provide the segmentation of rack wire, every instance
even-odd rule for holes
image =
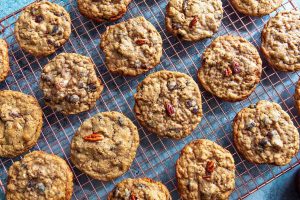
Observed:
[[[15,22],[23,8],[11,14],[0,20],[0,37],[4,38],[9,44],[9,49],[11,73],[4,83],[0,83],[0,90],[9,89],[23,92],[35,96],[38,100],[44,112],[44,121],[43,130],[37,145],[30,150],[41,150],[58,155],[65,159],[70,166],[74,174],[74,186],[73,199],[106,199],[107,195],[119,181],[129,177],[149,177],[162,182],[167,186],[174,200],[180,199],[175,176],[175,163],[182,148],[191,141],[198,138],[206,138],[216,142],[231,152],[236,164],[236,187],[230,198],[235,199],[241,199],[246,197],[299,164],[300,152],[287,166],[256,165],[244,160],[237,152],[232,142],[232,120],[238,111],[252,103],[256,102],[261,99],[271,100],[279,103],[288,113],[299,131],[300,118],[294,106],[293,96],[296,82],[299,76],[299,72],[291,73],[285,73],[273,70],[264,60],[263,74],[260,83],[250,97],[243,101],[235,103],[230,103],[219,100],[207,92],[199,85],[202,95],[204,116],[201,122],[191,135],[179,141],[159,138],[154,134],[149,133],[141,127],[136,119],[132,109],[134,104],[133,95],[136,91],[137,85],[149,74],[164,69],[183,72],[191,76],[196,80],[197,71],[201,64],[201,56],[206,47],[218,36],[226,34],[238,35],[247,39],[258,48],[260,47],[260,34],[264,24],[276,13],[259,18],[245,16],[236,12],[227,0],[222,0],[224,12],[222,23],[217,34],[211,38],[195,43],[181,41],[166,32],[164,22],[167,0],[135,0],[131,3],[125,16],[117,22],[111,23],[95,23],[81,16],[77,9],[76,0],[51,0],[54,2],[64,6],[71,16],[72,22],[72,33],[69,41],[52,55],[45,58],[36,58],[22,51],[16,42],[13,32]],[[132,120],[138,127],[141,142],[135,159],[129,171],[122,176],[110,182],[101,182],[93,179],[80,172],[70,161],[70,150],[69,145],[74,133],[83,121],[97,113],[109,110],[121,111]],[[91,57],[97,67],[97,74],[105,85],[105,89],[95,108],[87,112],[76,115],[68,116],[55,112],[45,105],[42,93],[38,86],[42,67],[61,52],[74,52]],[[104,63],[104,56],[99,47],[99,36],[109,25],[117,23],[141,14],[154,25],[160,33],[163,39],[163,56],[159,65],[147,73],[133,78],[114,75],[109,72]],[[11,159],[0,158],[0,198],[5,193],[8,169],[15,161],[20,160],[23,156]],[[295,0],[286,0],[277,11],[288,9],[297,9]]]

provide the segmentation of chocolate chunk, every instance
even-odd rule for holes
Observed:
[[[97,89],[96,85],[94,83],[90,83],[89,85],[88,83],[87,90],[90,92],[95,92]]]
[[[75,103],[79,101],[80,99],[81,98],[77,95],[74,94],[68,97],[68,101],[71,103]]]
[[[265,148],[268,143],[268,139],[266,138],[264,138],[260,140],[258,144],[260,147]]]
[[[42,22],[44,19],[45,18],[41,15],[37,15],[35,18],[35,22],[38,23]]]

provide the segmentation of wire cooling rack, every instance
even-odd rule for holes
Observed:
[[[114,188],[115,184],[128,177],[142,177],[146,176],[162,182],[167,186],[171,193],[173,199],[180,199],[177,189],[175,174],[175,163],[179,156],[180,150],[188,143],[197,138],[205,138],[215,141],[232,153],[236,164],[236,187],[230,199],[244,198],[284,173],[290,170],[299,164],[299,153],[288,165],[281,167],[266,165],[255,165],[244,160],[237,152],[232,142],[232,120],[238,111],[252,103],[256,102],[260,99],[265,99],[277,102],[289,113],[295,125],[299,128],[300,119],[294,106],[293,96],[295,84],[298,79],[299,73],[285,73],[273,70],[264,60],[263,76],[254,93],[246,100],[236,103],[230,103],[219,100],[207,92],[200,86],[202,94],[204,116],[201,122],[191,135],[179,141],[158,138],[155,134],[149,133],[140,126],[135,117],[133,111],[134,100],[133,95],[136,91],[137,85],[149,74],[164,69],[183,72],[191,76],[197,81],[196,74],[201,64],[201,54],[214,38],[221,35],[228,34],[238,35],[247,39],[259,49],[260,43],[260,31],[270,16],[259,18],[247,17],[236,12],[227,0],[223,0],[224,15],[221,26],[217,34],[212,38],[195,43],[183,42],[166,32],[164,22],[167,0],[133,0],[129,7],[127,14],[119,21],[123,21],[132,17],[142,15],[152,23],[160,33],[163,39],[163,56],[159,65],[147,73],[133,78],[113,75],[109,72],[104,64],[104,56],[99,47],[99,36],[110,23],[95,23],[81,16],[77,9],[76,0],[54,0],[54,2],[64,6],[71,16],[72,20],[72,33],[69,41],[55,53],[49,57],[37,59],[21,50],[18,45],[13,34],[14,25],[22,9],[0,20],[0,37],[4,38],[9,44],[9,49],[11,72],[10,76],[0,86],[0,90],[7,89],[20,91],[36,96],[44,112],[44,122],[43,131],[37,145],[31,150],[41,150],[58,155],[66,159],[75,174],[73,199],[106,199],[108,193]],[[141,140],[136,157],[129,171],[121,177],[109,182],[102,182],[92,179],[75,168],[70,161],[70,150],[69,145],[74,133],[83,121],[97,113],[109,110],[121,111],[137,125]],[[96,65],[98,75],[105,85],[105,89],[95,108],[82,114],[67,116],[52,111],[49,107],[45,106],[42,93],[38,86],[42,67],[61,52],[74,52],[91,57]],[[23,157],[22,156],[12,159],[0,158],[0,194],[4,195],[7,181],[7,171],[13,162]],[[289,0],[284,2],[278,10],[291,9],[297,9],[295,0]],[[277,14],[272,12],[271,16]]]

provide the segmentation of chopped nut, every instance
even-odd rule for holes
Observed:
[[[168,115],[171,116],[175,114],[175,110],[173,106],[171,104],[167,103],[165,106],[165,108],[167,112]]]
[[[196,24],[198,20],[198,16],[194,16],[194,17],[190,23],[189,26],[191,28],[193,28]]]
[[[206,172],[211,173],[214,171],[215,167],[215,162],[213,161],[208,161],[206,165]]]

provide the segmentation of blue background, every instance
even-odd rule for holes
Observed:
[[[278,178],[270,183],[249,196],[247,200],[269,199],[276,200],[287,199],[291,200],[296,199],[300,199],[300,195],[296,192],[296,186],[295,181],[297,172],[300,171],[300,167],[298,166]],[[0,19],[13,12],[14,11],[19,9],[33,1],[34,0],[0,0]],[[300,7],[300,0],[296,1],[298,8]],[[0,199],[4,199],[4,197],[0,195]]]

